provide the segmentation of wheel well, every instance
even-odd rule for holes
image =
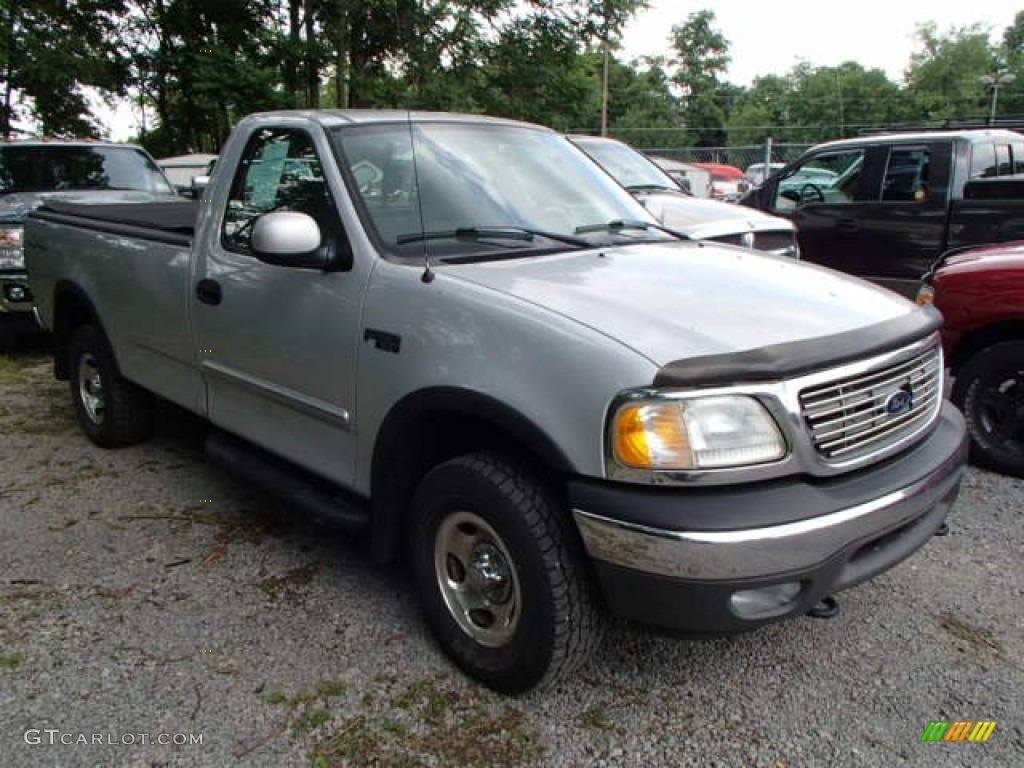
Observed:
[[[69,364],[67,352],[72,338],[76,329],[84,325],[98,323],[98,317],[91,303],[76,285],[58,285],[55,292],[53,332],[55,375],[58,380],[67,380],[70,376]]]
[[[371,483],[371,495],[373,506],[373,555],[379,561],[391,560],[398,554],[403,543],[413,496],[423,476],[432,468],[454,457],[481,451],[498,452],[529,467],[541,477],[548,480],[553,491],[559,491],[557,479],[570,470],[569,462],[553,444],[544,444],[547,438],[526,423],[511,425],[486,415],[459,410],[441,408],[421,411],[386,421],[374,453]]]
[[[947,363],[955,375],[969,359],[982,350],[995,344],[1008,341],[1024,340],[1024,320],[1008,320],[979,328],[972,331],[961,339]]]

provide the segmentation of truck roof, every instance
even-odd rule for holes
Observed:
[[[25,139],[0,139],[0,147],[23,147],[46,146],[83,146],[94,147],[98,146],[109,147],[129,147],[133,149],[139,149],[138,145],[126,142],[119,142],[95,139],[70,139],[48,138],[29,138]]]
[[[544,130],[551,130],[545,127],[516,120],[489,116],[459,113],[388,109],[308,109],[304,110],[284,110],[255,113],[244,118],[241,124],[248,124],[252,122],[263,122],[291,118],[299,118],[319,123],[325,127],[332,127],[345,124],[366,123],[445,122],[458,122],[503,125],[525,125]]]
[[[911,132],[892,132],[875,134],[826,142],[816,145],[813,149],[828,148],[857,147],[866,145],[919,143],[943,139],[958,139],[972,144],[980,141],[1000,139],[1021,140],[1023,135],[1014,131],[1002,129],[966,129],[964,130],[946,130]]]

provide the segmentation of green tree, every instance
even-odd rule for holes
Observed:
[[[235,121],[249,112],[285,106],[289,101],[281,87],[280,64],[271,46],[276,41],[272,3],[247,0],[137,0],[129,34],[134,50],[134,84],[141,102],[155,109],[158,126],[139,138],[157,156],[185,152],[217,152]]]
[[[768,75],[755,79],[749,88],[740,95],[728,119],[728,142],[737,145],[758,144],[770,138],[776,141],[801,141],[798,133],[790,130],[790,106],[794,99],[794,88],[791,78],[779,75]]]
[[[838,67],[813,67],[807,64],[799,64],[792,70],[793,96],[789,104],[788,119],[791,129],[801,128],[799,140],[806,142],[817,142],[850,136],[867,127],[888,125],[909,119],[912,115],[904,106],[900,86],[890,81],[881,69],[866,70],[856,62],[846,62]]]
[[[0,107],[0,131],[9,134],[16,119],[28,117],[36,121],[41,131],[53,135],[96,135],[99,131],[85,91],[89,86],[109,95],[123,95],[129,78],[129,62],[119,47],[119,18],[126,11],[123,0],[80,0],[74,3],[55,0],[36,0],[30,3],[17,0],[0,0],[0,44],[2,92]],[[26,108],[19,112],[19,103]]]
[[[1024,11],[1020,11],[1015,15],[1014,22],[1004,30],[1000,57],[1006,73],[1014,74],[1015,79],[1001,90],[999,96],[999,114],[1024,114]]]
[[[1000,66],[999,49],[991,43],[988,33],[978,24],[950,29],[945,35],[939,32],[933,22],[918,26],[918,49],[913,52],[905,77],[908,96],[919,117],[923,119],[935,119],[984,114],[989,96],[988,90],[980,81],[980,77],[998,70]]]
[[[611,71],[610,86],[610,115],[611,133],[617,138],[637,147],[646,148],[668,147],[686,145],[687,134],[681,123],[678,100],[672,92],[670,78],[665,68],[665,60],[660,58],[648,58],[628,65],[616,62]]]
[[[685,23],[672,27],[671,42],[675,54],[673,82],[680,88],[684,123],[692,132],[695,146],[720,146],[725,143],[726,135],[725,127],[729,97],[721,79],[730,63],[729,42],[714,26],[715,16],[713,11],[702,10],[689,15]]]

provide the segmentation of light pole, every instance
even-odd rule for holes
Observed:
[[[979,81],[985,85],[992,88],[992,96],[989,123],[993,123],[995,118],[998,100],[998,94],[1000,87],[1007,85],[1015,80],[1015,75],[1012,73],[1007,73],[999,74],[997,73],[992,75],[984,75],[979,77]]]

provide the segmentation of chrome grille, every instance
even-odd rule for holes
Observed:
[[[708,238],[708,240],[719,243],[750,248],[763,251],[776,252],[783,251],[787,249],[795,249],[795,234],[791,231],[759,231],[724,235]]]
[[[885,449],[925,428],[937,414],[942,398],[942,358],[940,348],[936,346],[910,360],[879,370],[805,389],[799,394],[802,412],[815,448],[825,459],[838,462],[860,458]]]
[[[785,249],[794,247],[796,238],[794,233],[790,231],[758,231],[755,236],[755,248],[767,251],[780,251]]]

